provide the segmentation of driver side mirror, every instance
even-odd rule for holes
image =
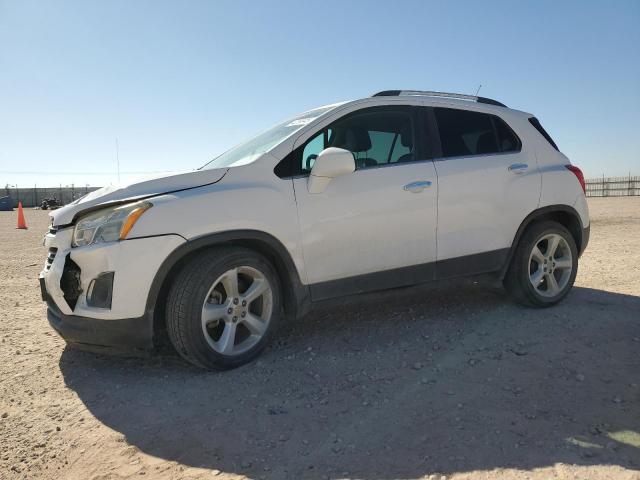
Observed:
[[[309,175],[307,184],[309,193],[321,193],[326,189],[332,178],[355,172],[355,162],[353,154],[349,151],[344,149],[333,147],[329,147],[320,152]]]

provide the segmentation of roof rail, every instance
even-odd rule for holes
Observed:
[[[470,95],[451,93],[431,91],[407,90],[388,90],[384,91],[378,92],[371,96],[373,97],[388,96],[420,96],[437,97],[452,98],[472,101],[476,102],[504,107],[507,105],[489,98]]]

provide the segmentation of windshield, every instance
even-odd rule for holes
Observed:
[[[294,133],[299,130],[312,121],[336,107],[337,104],[308,111],[283,123],[273,127],[253,138],[243,143],[232,148],[204,165],[201,169],[210,169],[231,167],[249,164]]]

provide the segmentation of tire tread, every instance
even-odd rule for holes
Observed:
[[[506,274],[503,283],[508,292],[516,302],[526,306],[540,308],[555,305],[564,298],[571,289],[577,272],[577,249],[571,233],[562,225],[553,221],[541,221],[530,225],[522,236],[517,246]],[[570,245],[575,263],[574,271],[568,287],[560,296],[550,301],[537,296],[528,286],[529,278],[529,253],[534,243],[543,233],[552,231],[563,234]]]
[[[194,316],[200,314],[200,301],[197,290],[199,286],[206,284],[211,281],[211,271],[218,268],[231,259],[238,258],[239,260],[249,258],[263,262],[270,267],[270,263],[263,257],[250,249],[239,247],[218,247],[206,251],[190,260],[180,271],[173,282],[169,290],[166,306],[166,323],[168,336],[175,349],[184,359],[193,364],[204,369],[214,369],[223,370],[241,365],[249,360],[232,361],[225,363],[215,361],[198,347],[197,339],[193,338],[192,323]],[[280,314],[274,307],[271,322],[275,323],[276,317]],[[278,286],[273,286],[275,296],[279,291]],[[250,354],[249,359],[254,357]]]

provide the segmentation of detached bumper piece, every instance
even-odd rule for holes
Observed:
[[[50,324],[59,335],[71,346],[90,351],[115,354],[139,356],[147,354],[153,347],[153,324],[150,313],[138,318],[114,320],[104,320],[63,314],[49,298],[48,305],[47,317]]]

